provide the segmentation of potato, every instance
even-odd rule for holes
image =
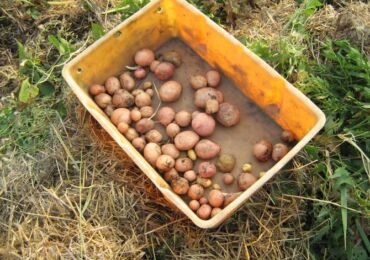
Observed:
[[[146,92],[144,93],[146,93],[151,97],[155,96],[154,95],[154,93],[153,89],[148,89],[144,91]]]
[[[151,70],[154,74],[156,67],[157,69],[157,67],[161,62],[157,60],[154,60],[150,65],[150,72]]]
[[[130,72],[126,72],[122,74],[121,74],[119,78],[121,84],[123,89],[127,89],[126,90],[131,92],[135,87],[136,83],[133,77],[132,77]]]
[[[120,89],[116,91],[113,96],[112,103],[115,107],[120,108],[126,108],[131,107],[134,103],[134,96],[128,92],[129,91],[122,89]]]
[[[197,213],[198,217],[204,220],[210,219],[209,218],[211,214],[212,209],[210,205],[206,204],[202,204],[204,205],[201,205],[199,209],[198,208]]]
[[[189,158],[178,158],[175,163],[175,169],[179,172],[185,172],[191,170],[193,167],[193,161]]]
[[[217,208],[222,206],[224,202],[224,196],[222,192],[218,190],[211,190],[208,195],[208,201],[211,206]]]
[[[90,85],[89,92],[92,96],[100,95],[99,94],[107,92],[106,91],[106,90],[104,86],[97,84],[95,84],[91,86]]]
[[[114,110],[114,106],[112,105],[108,105],[104,110],[104,111],[109,118],[112,114]]]
[[[240,194],[234,193],[230,193],[232,194],[227,194],[225,195],[224,204],[223,206],[225,207],[235,200],[239,195]]]
[[[207,81],[205,77],[200,75],[195,75],[197,76],[191,76],[190,81],[190,85],[193,89],[197,90],[198,89],[203,88],[207,86]]]
[[[221,210],[222,212],[222,209],[220,208],[213,208],[211,212],[211,218],[218,214]]]
[[[169,171],[165,172],[164,177],[164,178],[167,182],[171,182],[174,179],[178,178],[179,176],[177,172],[174,168],[170,169]]]
[[[288,130],[284,130],[281,134],[281,140],[287,143],[291,143],[294,142],[295,138],[294,140],[294,136],[292,132]]]
[[[175,193],[179,195],[183,195],[187,193],[189,189],[189,185],[188,181],[184,178],[180,177],[177,178],[172,180],[171,185],[172,188]]]
[[[198,176],[196,180],[196,184],[197,183],[205,188],[208,188],[212,186],[212,181],[210,179],[206,178],[205,178]]]
[[[96,103],[99,107],[104,109],[108,106],[111,105],[112,101],[112,97],[109,95],[105,93],[100,93],[102,94],[98,94],[94,99]]]
[[[181,95],[182,91],[182,85],[176,81],[167,81],[160,87],[159,92],[160,99],[164,102],[174,102],[178,100]]]
[[[149,49],[142,49],[137,52],[136,51],[135,57],[134,59],[136,64],[140,66],[148,66],[154,61],[155,57],[155,55],[153,51]]]
[[[153,83],[149,81],[145,81],[143,84],[143,90],[152,89],[153,84],[151,84]]]
[[[187,155],[191,160],[195,161],[197,158],[195,151],[192,149],[191,149],[187,151]]]
[[[219,104],[217,100],[215,99],[209,99],[209,101],[208,99],[206,103],[206,107],[205,109],[207,114],[213,114],[218,112],[219,110]]]
[[[126,134],[129,128],[130,128],[128,124],[124,122],[120,122],[119,124],[118,122],[117,129],[118,129],[120,133],[125,134]]]
[[[163,145],[161,149],[162,149],[162,153],[166,155],[168,155],[175,159],[176,159],[180,156],[180,152],[179,151],[174,144],[168,143],[170,144],[167,144]]]
[[[175,69],[173,64],[168,62],[160,62],[156,67],[154,73],[157,78],[163,81],[170,79],[173,76],[174,72]]]
[[[191,210],[196,211],[199,209],[200,205],[199,201],[195,200],[191,200],[189,203],[189,206]]]
[[[178,125],[182,127],[186,127],[190,124],[191,120],[191,114],[187,111],[183,110],[177,113],[176,113],[175,117],[175,121]]]
[[[150,106],[143,106],[145,107],[141,107],[140,110],[141,116],[144,118],[148,118],[152,116],[154,112],[152,107]]]
[[[153,120],[147,118],[143,118],[137,122],[135,127],[138,132],[142,134],[144,134],[148,132],[154,128],[154,124]]]
[[[217,174],[215,173],[217,172],[216,167],[213,163],[209,162],[201,162],[198,166],[198,173],[200,177],[205,178],[210,178]]]
[[[238,183],[239,189],[243,191],[246,190],[251,186],[257,181],[257,179],[253,174],[249,173],[243,173],[238,176]]]
[[[207,198],[203,197],[199,199],[199,202],[202,206],[204,204],[208,204],[208,202]]]
[[[157,116],[158,122],[165,126],[169,125],[174,119],[176,114],[174,110],[170,107],[163,107],[158,111]]]
[[[221,186],[218,184],[216,183],[212,185],[212,189],[216,190],[220,190],[221,192]]]
[[[210,116],[205,113],[198,113],[194,118],[191,123],[193,130],[199,135],[203,137],[205,137],[209,136],[213,134],[216,126],[216,123],[214,119]]]
[[[240,119],[240,113],[239,109],[235,106],[226,102],[222,103],[221,103],[219,107],[219,110],[216,117],[217,121],[226,127],[230,127],[235,125],[239,123]]]
[[[197,90],[195,93],[195,105],[199,108],[200,108],[204,109],[208,100],[213,99],[217,100],[219,104],[223,103],[224,99],[223,93],[220,91],[213,88],[207,87],[206,88],[202,88]]]
[[[253,154],[258,161],[264,162],[268,161],[271,155],[272,151],[272,145],[269,141],[263,140],[262,140],[253,146]]]
[[[180,150],[181,151],[186,151],[192,149],[198,142],[199,141],[199,137],[195,132],[188,130],[189,131],[185,131],[181,132],[175,136],[174,141],[176,148]]]
[[[161,149],[159,145],[155,143],[147,143],[145,147],[143,153],[145,159],[153,166],[155,165],[157,160],[161,154]]]
[[[147,73],[145,69],[143,68],[139,68],[135,70],[134,73],[134,77],[138,79],[142,79],[146,77]]]
[[[208,85],[208,86],[213,87],[217,87],[219,84],[221,80],[221,76],[219,72],[215,70],[211,70],[206,73],[206,77]]]
[[[173,168],[175,163],[174,159],[171,156],[167,155],[160,155],[157,160],[156,163],[156,165],[157,169],[163,172],[166,172]]]
[[[173,138],[181,131],[180,127],[177,124],[173,123],[169,123],[171,124],[167,125],[166,130],[167,135],[171,138]]]
[[[219,145],[207,139],[203,139],[197,143],[195,147],[195,151],[197,155],[200,159],[205,159],[203,160],[211,159],[217,156],[219,153],[221,149]]]
[[[182,58],[181,58],[180,54],[175,51],[167,51],[169,52],[165,52],[162,56],[162,59],[167,62],[171,63],[177,67],[181,66],[182,62]]]
[[[132,140],[132,144],[137,150],[141,152],[142,151],[144,150],[146,144],[146,140],[145,142],[144,138],[140,137],[138,137]]]
[[[197,184],[192,184],[189,189],[187,194],[188,196],[189,197],[194,200],[198,200],[202,197],[203,197],[204,192],[204,188],[201,185]]]
[[[136,106],[140,108],[146,106],[150,106],[152,102],[151,97],[146,93],[145,92],[138,94],[135,98],[135,102]]]
[[[118,123],[123,122],[130,124],[131,123],[130,110],[129,110],[126,108],[119,108],[114,110],[111,116],[111,120],[113,124],[118,125]]]
[[[227,173],[223,175],[223,180],[224,184],[229,185],[231,185],[234,181],[234,176],[229,173]]]
[[[195,181],[197,177],[196,173],[194,172],[196,171],[190,170],[188,171],[186,171],[183,176],[186,179],[190,182]]]
[[[106,92],[107,90],[108,94],[112,95],[118,90],[121,88],[120,81],[115,77],[110,77],[106,80],[105,84]]]
[[[288,147],[284,144],[280,143],[278,143],[273,146],[272,155],[272,159],[276,162],[280,161],[288,152],[289,151]]]
[[[137,132],[134,128],[129,128],[125,134],[125,137],[130,141],[131,141],[138,137],[139,136]]]
[[[251,172],[252,170],[252,165],[250,163],[246,163],[242,165],[242,171],[245,172]]]
[[[195,110],[192,114],[192,120],[200,113],[202,112],[196,110],[196,112]]]
[[[223,154],[219,156],[216,163],[217,168],[222,172],[225,173],[231,172],[234,168],[235,167],[235,163],[236,161],[234,156],[229,154]]]
[[[161,142],[163,137],[162,136],[162,135],[158,130],[154,129],[152,130],[151,130],[145,134],[145,137],[148,142],[159,143]]]
[[[135,97],[140,94],[144,93],[146,92],[141,89],[135,89],[130,93]]]

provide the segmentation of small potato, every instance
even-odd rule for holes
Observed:
[[[202,197],[203,197],[204,192],[204,188],[200,185],[198,184],[194,184],[192,185],[191,185],[188,191],[188,197],[189,197],[194,200],[198,200]]]
[[[197,76],[191,76],[190,81],[190,85],[193,89],[197,90],[198,89],[203,88],[207,86],[207,79],[205,77],[200,75],[195,75]]]
[[[145,134],[145,137],[148,142],[156,143],[160,143],[162,140],[162,135],[158,130],[154,129],[151,130]]]
[[[219,104],[217,100],[213,99],[209,99],[209,101],[208,99],[206,103],[206,107],[205,109],[207,114],[213,114],[218,112],[219,110]]]
[[[108,106],[111,105],[112,101],[112,97],[109,95],[105,93],[100,93],[102,94],[98,94],[94,99],[97,104],[99,107],[104,109]]]
[[[197,143],[195,147],[195,151],[198,157],[201,159],[207,160],[216,157],[219,153],[221,149],[219,145],[207,139],[203,139]]]
[[[191,131],[183,131],[176,135],[176,136],[174,139],[175,147],[181,151],[186,151],[191,149],[198,143],[199,139],[199,137],[195,132]]]
[[[157,116],[158,122],[165,126],[169,125],[174,119],[176,114],[174,110],[170,107],[163,107],[158,111]]]
[[[145,92],[138,94],[135,98],[135,102],[136,106],[138,106],[140,108],[146,106],[150,106],[152,102],[151,97],[146,93]]]
[[[190,159],[194,161],[198,159],[197,158],[195,151],[192,149],[191,149],[187,151],[187,155]]]
[[[173,76],[175,68],[173,64],[168,62],[160,62],[156,67],[154,73],[157,78],[163,81],[170,79]]]
[[[236,161],[234,156],[229,154],[223,154],[219,156],[216,163],[217,168],[222,172],[225,173],[231,172],[234,169]]]
[[[201,162],[198,166],[198,173],[200,177],[205,178],[210,178],[216,175],[217,170],[215,165],[213,163],[209,162]]]
[[[222,192],[218,190],[211,190],[208,195],[208,201],[211,206],[217,208],[222,206],[224,202],[224,196]]]
[[[110,77],[106,80],[105,84],[106,92],[107,90],[108,94],[112,95],[118,90],[121,88],[120,82],[118,78],[114,77]]]
[[[179,175],[175,169],[173,167],[172,169],[166,172],[165,171],[164,178],[167,182],[171,182],[174,178],[175,179],[179,177]]]
[[[218,184],[216,183],[212,185],[212,189],[216,190],[220,190],[221,192],[221,186]]]
[[[148,118],[152,116],[154,112],[152,107],[150,106],[143,106],[145,107],[141,107],[140,110],[141,116],[144,118]]]
[[[184,110],[177,113],[176,113],[175,117],[175,121],[178,125],[182,127],[186,127],[190,124],[191,120],[191,114],[187,111]]]
[[[205,137],[209,136],[213,134],[215,130],[216,124],[215,120],[210,116],[205,113],[198,113],[194,118],[191,123],[193,130],[199,135],[203,137]]]
[[[210,179],[201,177],[198,176],[196,180],[196,184],[197,183],[205,188],[208,188],[212,186],[212,181]]]
[[[145,147],[143,153],[145,159],[153,166],[155,165],[157,160],[161,154],[161,149],[159,145],[155,143],[147,143]]]
[[[213,208],[211,212],[211,218],[218,214],[221,210],[222,212],[222,209],[220,208]]]
[[[141,152],[142,151],[144,150],[146,144],[146,140],[145,142],[144,138],[140,137],[138,137],[132,140],[132,144],[137,150]]]
[[[240,195],[236,193],[232,193],[230,194],[225,195],[224,204],[223,206],[225,207],[231,203],[233,201]]]
[[[126,72],[122,74],[121,74],[119,78],[121,84],[123,89],[127,89],[126,90],[131,92],[135,87],[136,83],[134,78],[131,76],[130,72]]]
[[[180,156],[180,152],[179,151],[174,144],[168,143],[170,144],[167,144],[163,145],[161,149],[162,149],[162,153],[170,156],[175,159],[176,159]]]
[[[153,120],[147,118],[143,118],[137,122],[135,127],[138,132],[142,134],[144,134],[148,132],[154,128],[154,124]]]
[[[139,68],[135,70],[134,73],[134,77],[138,79],[142,79],[146,77],[147,73],[145,69],[143,68]]]
[[[153,89],[148,89],[144,91],[146,92],[144,93],[146,93],[151,97],[155,96],[154,95],[154,93]]]
[[[182,86],[179,82],[175,81],[167,81],[160,87],[159,92],[160,99],[164,102],[174,102],[178,100],[181,95],[182,91]]]
[[[202,205],[205,204],[209,203],[208,202],[207,198],[203,197],[199,199],[199,203]]]
[[[131,93],[134,97],[139,96],[137,95],[141,94],[146,92],[141,89],[134,89]]]
[[[167,51],[169,52],[165,52],[162,56],[162,59],[167,62],[171,63],[177,67],[181,66],[182,62],[182,58],[181,58],[180,54],[175,51]]]
[[[258,161],[264,162],[268,161],[271,155],[272,151],[272,145],[269,141],[263,140],[262,140],[253,146],[253,154]]]
[[[157,67],[161,62],[157,60],[154,60],[150,65],[150,71],[154,73]]]
[[[126,108],[131,107],[134,103],[134,96],[127,91],[122,89],[120,89],[116,91],[113,96],[112,103],[115,107],[120,108]]]
[[[273,146],[272,155],[272,159],[276,162],[280,161],[288,152],[289,151],[288,147],[284,144],[280,143],[278,143]]]
[[[125,137],[130,141],[131,141],[138,137],[139,136],[137,132],[134,128],[129,128],[125,134]]]
[[[199,201],[195,200],[191,200],[189,203],[189,206],[191,210],[196,211],[199,209],[200,205]]]
[[[186,179],[190,182],[195,181],[197,177],[196,173],[194,172],[196,171],[190,170],[188,171],[186,171],[183,176]]]
[[[118,125],[118,123],[123,122],[127,123],[125,124],[130,124],[131,122],[130,110],[129,110],[126,108],[119,108],[114,110],[111,116],[111,120],[114,125]]]
[[[109,118],[112,114],[114,110],[114,109],[113,105],[108,105],[104,110],[104,111]]]
[[[167,125],[166,130],[167,135],[171,138],[174,138],[179,132],[180,134],[181,129],[180,128],[177,124],[173,123],[169,123],[171,124]]]
[[[118,129],[120,133],[125,134],[126,134],[129,128],[130,128],[128,124],[124,122],[120,122],[119,124],[118,122],[117,129]]]
[[[106,91],[106,90],[104,86],[97,84],[92,85],[89,89],[89,93],[93,96],[99,95],[99,94],[107,92]]]
[[[249,173],[243,173],[238,176],[238,183],[239,189],[243,191],[246,190],[251,186],[257,181],[257,179],[253,174]]]
[[[185,172],[191,170],[193,167],[193,161],[189,158],[178,158],[176,161],[175,165],[175,169],[179,172]]]
[[[251,172],[252,170],[252,165],[250,163],[246,163],[242,165],[242,171],[245,172]]]
[[[219,84],[221,80],[221,76],[219,72],[215,70],[211,70],[206,73],[206,77],[208,85],[208,86],[213,87],[217,87]]]
[[[156,163],[156,165],[157,169],[163,172],[166,172],[173,168],[175,163],[174,159],[171,156],[167,155],[160,155],[157,160]]]
[[[200,206],[200,207],[197,211],[197,213],[198,217],[204,220],[210,219],[209,218],[211,214],[212,208],[211,206],[207,204],[204,204]]]
[[[219,107],[219,110],[216,117],[217,121],[226,127],[230,127],[235,125],[239,123],[240,119],[240,112],[238,108],[230,103],[224,102],[225,103],[221,103]]]
[[[234,176],[229,173],[227,173],[223,175],[223,180],[224,184],[229,185],[231,185],[234,181]]]
[[[145,81],[143,84],[143,88],[144,90],[151,89],[153,85],[152,82],[148,81]]]
[[[155,57],[155,55],[153,51],[149,49],[143,49],[136,52],[135,57],[135,63],[139,65],[140,66],[148,66],[154,61]]]
[[[189,185],[188,181],[185,178],[179,177],[171,181],[171,186],[174,192],[179,195],[183,195],[187,193],[189,189]]]
[[[290,143],[294,142],[295,138],[294,140],[294,136],[292,132],[287,130],[284,130],[281,135],[281,139],[283,142]]]
[[[223,93],[220,91],[213,88],[207,87],[206,88],[202,88],[197,90],[194,97],[195,101],[194,100],[196,107],[204,109],[206,106],[206,104],[208,100],[213,99],[217,100],[219,104],[223,103],[224,99]]]

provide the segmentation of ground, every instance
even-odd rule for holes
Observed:
[[[55,1],[31,0],[4,0],[0,5],[0,259],[56,259],[60,258],[143,259],[368,259],[370,252],[369,232],[370,200],[369,182],[370,126],[370,5],[366,1],[286,0],[277,1],[263,0],[248,1],[234,0],[190,1],[260,56],[322,108],[328,119],[324,129],[283,171],[256,194],[229,220],[216,229],[200,230],[174,208],[168,205],[160,193],[80,105],[60,75],[62,66],[86,47],[145,4],[146,0],[77,0]]]

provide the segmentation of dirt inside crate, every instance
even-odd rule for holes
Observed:
[[[271,160],[264,163],[258,162],[253,156],[252,151],[253,145],[261,139],[265,139],[275,143],[280,142],[280,136],[282,129],[257,106],[253,101],[246,97],[232,81],[224,75],[222,75],[222,80],[218,89],[223,92],[225,101],[233,104],[239,108],[241,113],[241,119],[239,124],[233,127],[229,128],[224,127],[218,123],[214,134],[208,138],[221,146],[221,154],[230,154],[235,156],[236,160],[236,164],[234,170],[230,173],[237,177],[241,172],[241,168],[244,163],[251,163],[253,167],[252,173],[257,177],[261,171],[266,171],[275,163]],[[173,79],[181,83],[183,87],[183,91],[179,100],[174,103],[162,103],[162,106],[169,106],[175,109],[176,112],[183,110],[192,111],[198,110],[194,104],[194,95],[195,91],[189,86],[189,79],[191,75],[205,75],[207,71],[211,69],[210,65],[202,59],[191,49],[178,38],[169,41],[160,47],[155,53],[158,54],[168,51],[173,50],[179,53],[182,57],[183,62],[181,66],[176,69]],[[225,185],[222,180],[223,173],[218,172],[216,176],[212,178],[213,183],[219,184],[224,192],[230,193],[239,191],[236,181],[231,185]],[[153,81],[158,88],[164,83],[156,78],[151,72],[145,80]],[[164,133],[164,128],[157,123],[155,128]],[[158,104],[158,98],[155,96],[153,108],[156,108]],[[202,161],[197,160],[195,167],[197,170],[197,164]]]

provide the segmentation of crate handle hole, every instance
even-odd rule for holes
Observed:
[[[162,8],[161,6],[157,8],[156,11],[157,14],[162,14],[164,10],[163,7]]]
[[[84,70],[80,67],[78,67],[77,70],[77,72],[81,74],[83,71]]]
[[[121,36],[122,34],[122,32],[120,31],[118,31],[114,33],[114,37],[117,38]]]

